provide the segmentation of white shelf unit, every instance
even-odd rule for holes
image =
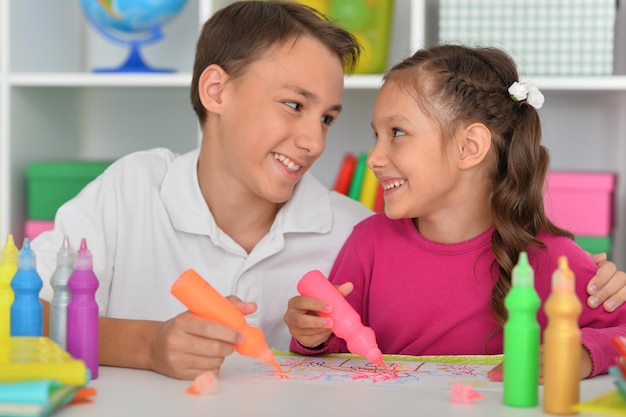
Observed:
[[[87,25],[78,0],[55,2],[47,0],[0,0],[0,237],[12,232],[19,243],[26,215],[26,167],[29,162],[44,160],[113,159],[133,151],[161,146],[184,152],[197,146],[199,136],[197,122],[188,97],[196,38],[202,23],[215,11],[231,0],[190,0],[181,14],[163,28],[165,39],[143,49],[143,56],[149,65],[176,69],[173,74],[95,74],[91,69],[117,66],[126,58],[126,47],[108,42]],[[572,170],[615,171],[619,176],[616,192],[616,227],[614,237],[613,258],[621,269],[626,269],[626,105],[626,75],[602,77],[540,77],[534,79],[546,95],[546,103],[541,112],[546,143],[551,151],[553,169]],[[330,187],[344,154],[364,152],[373,144],[373,135],[369,126],[372,105],[381,80],[381,75],[355,75],[345,78],[344,111],[329,133],[326,151],[312,170],[320,180]],[[419,47],[436,42],[437,1],[433,0],[395,0],[389,64],[396,63]],[[626,18],[620,9],[616,39],[616,64],[619,74],[625,74]]]

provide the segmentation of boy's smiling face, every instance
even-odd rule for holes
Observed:
[[[341,60],[318,40],[305,36],[271,48],[258,60],[250,64],[242,76],[224,84],[218,111],[213,111],[208,118],[214,117],[216,123],[208,122],[208,143],[202,143],[214,154],[210,157],[212,166],[219,166],[226,186],[232,193],[251,193],[252,198],[260,198],[275,203],[283,203],[289,199],[297,182],[323,152],[329,126],[340,113],[343,88],[343,70]]]

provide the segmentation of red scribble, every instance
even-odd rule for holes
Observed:
[[[398,369],[398,364],[392,362],[386,370],[383,368],[376,365],[367,364],[374,367],[368,367],[367,365],[364,367],[349,367],[355,373],[347,378],[353,380],[361,380],[370,379],[374,383],[392,380],[400,378],[398,373],[405,372]]]

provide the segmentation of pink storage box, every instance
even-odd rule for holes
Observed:
[[[25,231],[24,229],[25,236],[32,240],[38,235],[43,232],[49,230],[53,229],[54,221],[42,220],[26,220],[25,223]]]
[[[616,175],[612,173],[590,172],[555,172],[548,173],[544,193],[544,201],[546,213],[550,220],[556,225],[569,231],[578,236],[609,236],[613,228],[614,201],[613,197],[616,181]]]

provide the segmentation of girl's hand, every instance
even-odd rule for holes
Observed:
[[[595,275],[589,282],[587,286],[587,291],[589,295],[587,303],[590,308],[595,308],[602,305],[606,312],[613,312],[626,301],[626,273],[618,270],[615,264],[605,259],[607,258],[605,253],[590,255],[594,261],[598,265],[598,269]]]
[[[590,376],[593,368],[590,353],[584,346],[580,346],[582,351],[580,375],[580,379],[584,379]],[[488,378],[493,382],[502,382],[504,378],[503,375],[503,362],[502,362],[488,372]],[[540,346],[539,365],[539,384],[543,384],[543,353],[544,347],[543,345]]]
[[[236,343],[242,342],[242,335],[237,331],[197,316],[187,311],[161,324],[151,345],[150,353],[152,369],[160,373],[174,378],[190,380],[207,371],[211,371],[218,375],[225,357],[233,353]],[[256,304],[242,302],[236,297],[226,297],[245,314],[250,314],[256,310]]]
[[[327,317],[322,317],[317,313],[330,313],[332,310],[332,305],[321,300],[313,298],[301,296],[295,296],[288,301],[288,308],[284,316],[284,320],[288,327],[291,334],[302,346],[312,348],[319,346],[328,340],[332,332],[333,323],[331,319]],[[352,283],[345,283],[336,287],[344,297],[352,291],[353,287]]]

